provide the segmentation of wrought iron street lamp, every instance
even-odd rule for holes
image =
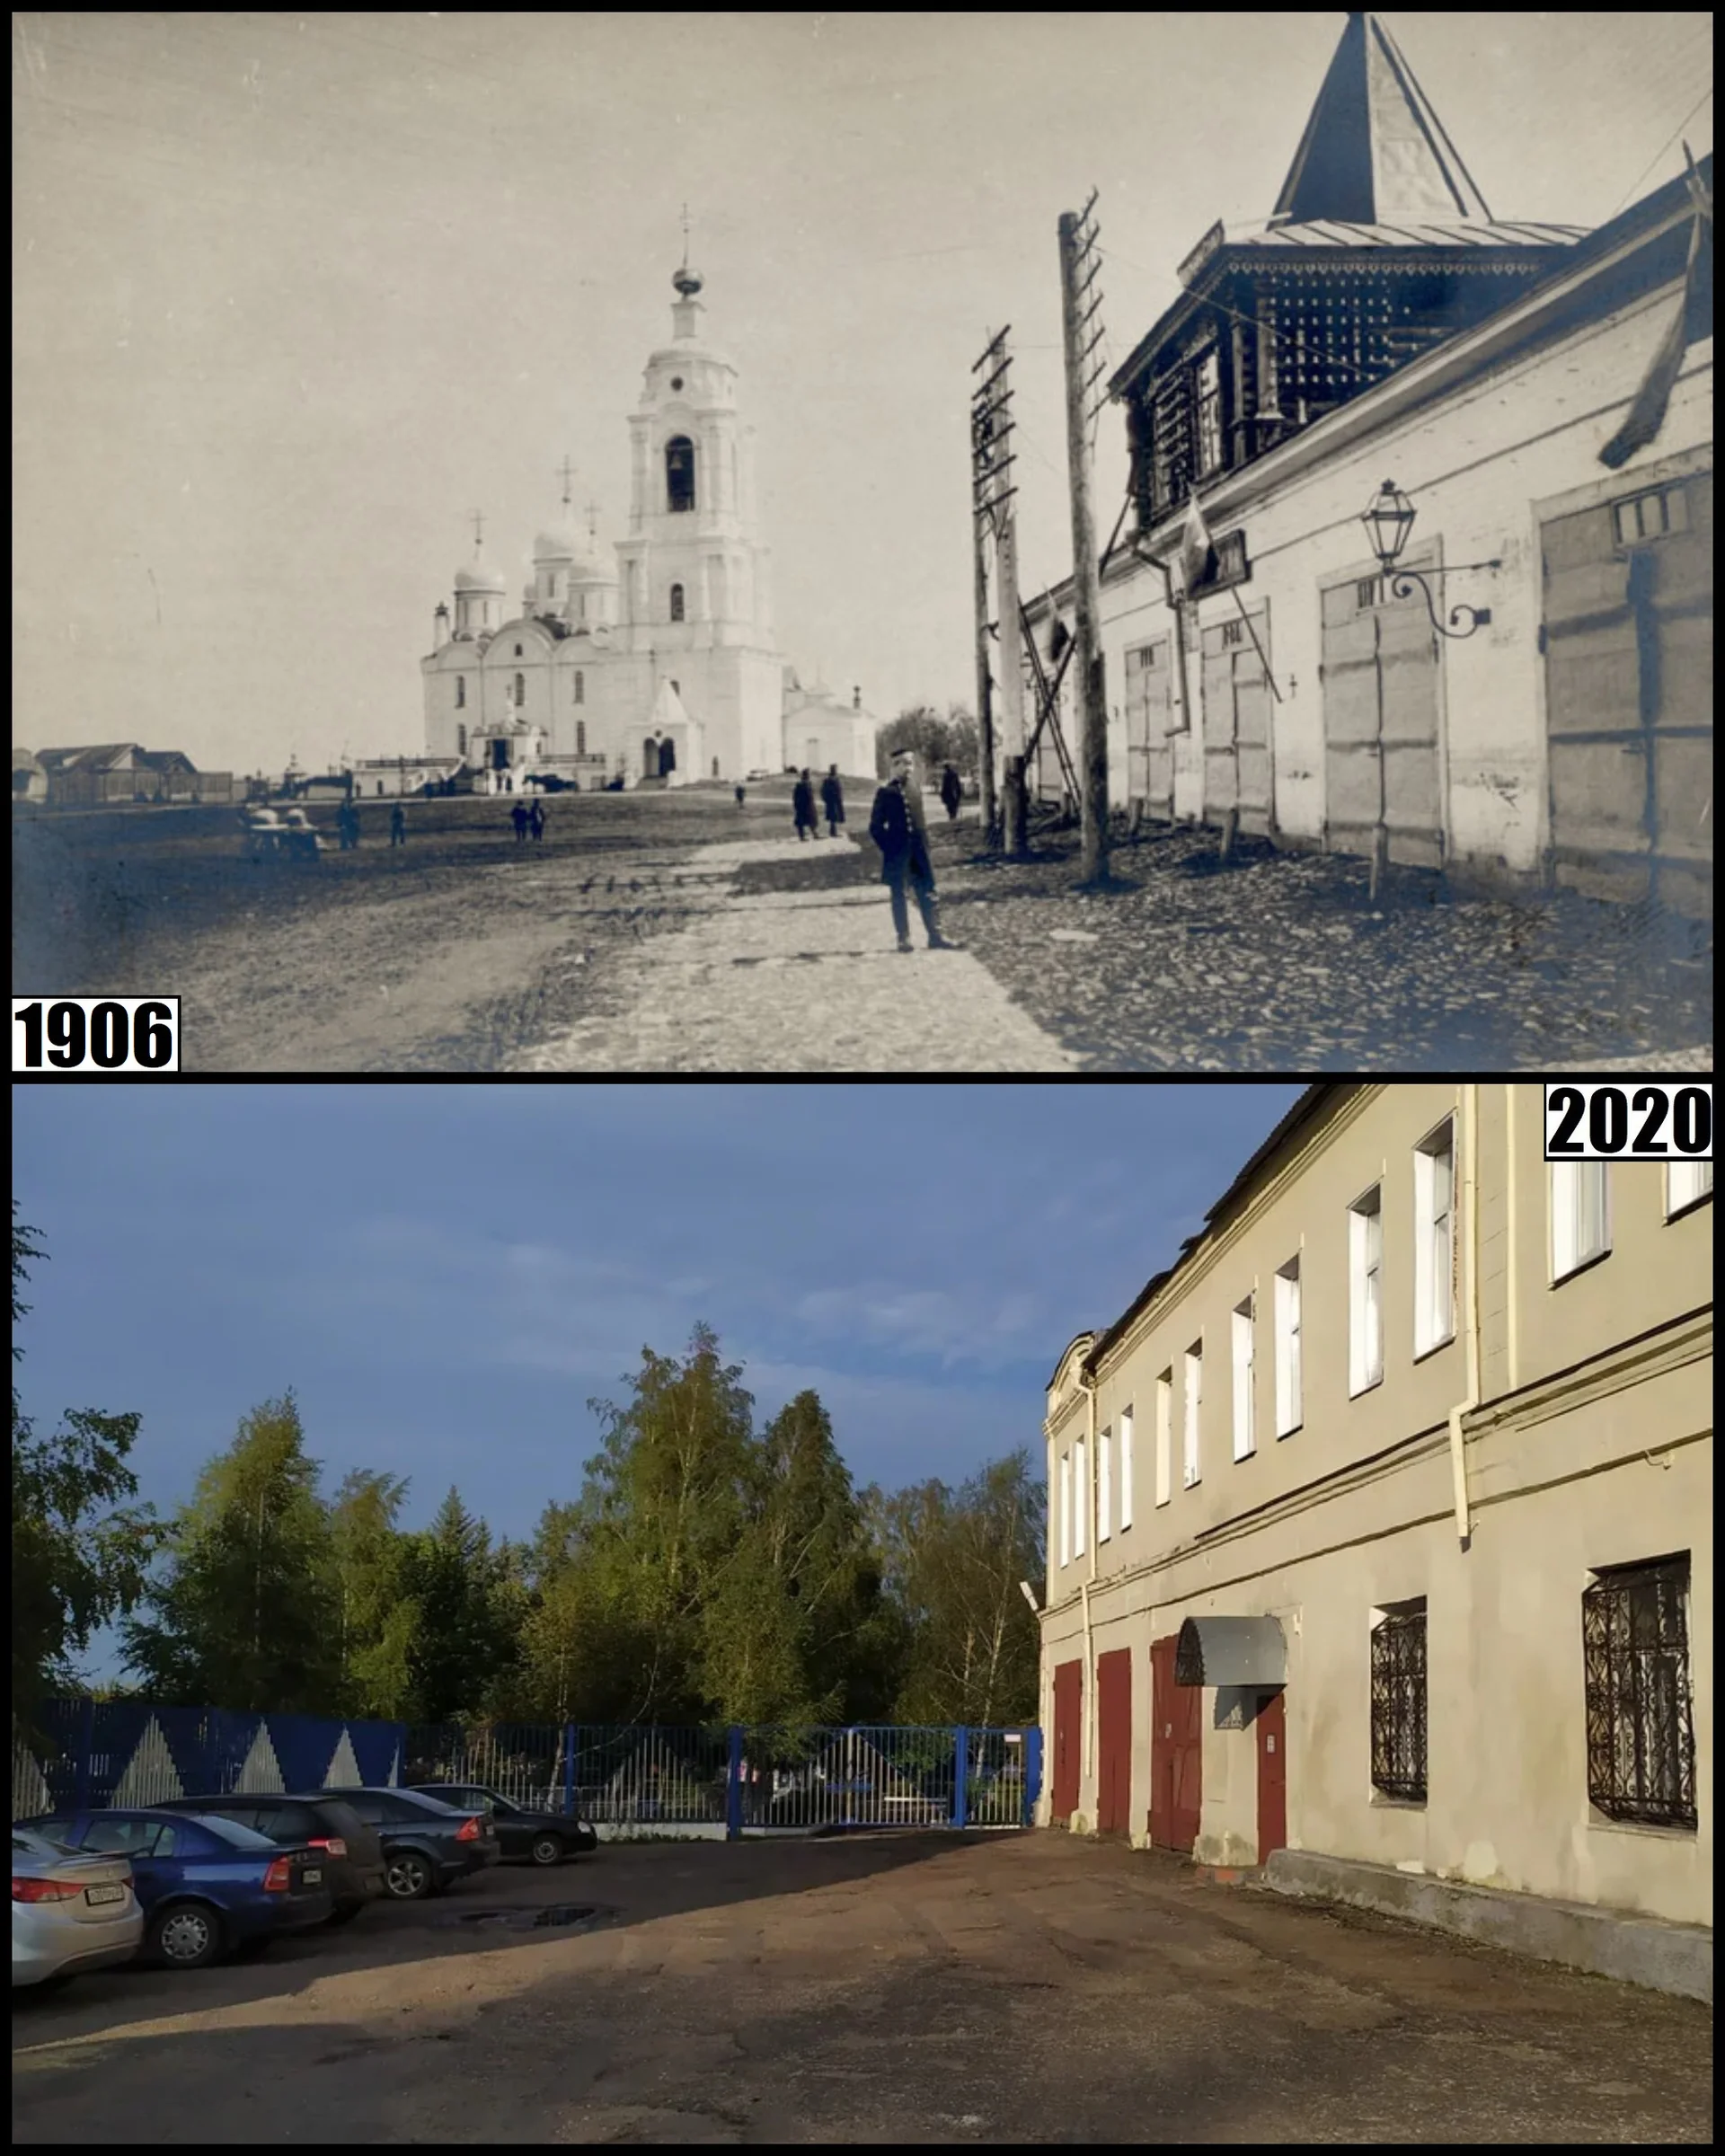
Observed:
[[[1491,621],[1491,610],[1458,604],[1449,609],[1448,626],[1439,620],[1428,573],[1398,566],[1408,542],[1417,514],[1409,498],[1388,479],[1360,517],[1393,597],[1407,597],[1417,585],[1425,600],[1434,630],[1441,635],[1460,641]],[[1474,570],[1496,570],[1502,565],[1499,558],[1481,563],[1440,566],[1429,573],[1440,579],[1447,574]],[[1455,626],[1465,615],[1467,626]]]

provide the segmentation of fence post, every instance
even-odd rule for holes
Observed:
[[[726,1812],[726,1840],[734,1841],[741,1839],[743,1802],[742,1760],[743,1728],[733,1725],[728,1730],[727,1798]]]
[[[75,1799],[77,1809],[88,1808],[91,1794],[91,1763],[93,1746],[93,1732],[95,1704],[93,1697],[85,1696],[80,1723],[79,1750],[75,1775]]]
[[[1039,1798],[1042,1766],[1043,1733],[1039,1726],[1024,1732],[1028,1755],[1025,1773],[1022,1824],[1026,1828],[1034,1825],[1035,1807]]]
[[[956,1728],[954,1815],[952,1824],[957,1828],[966,1827],[968,1816],[969,1727],[960,1726]]]
[[[577,1726],[571,1722],[565,1726],[565,1815],[572,1816],[576,1814],[576,1753],[578,1732]]]

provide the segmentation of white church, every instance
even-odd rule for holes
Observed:
[[[701,278],[686,265],[675,274],[672,340],[648,358],[640,407],[632,417],[632,502],[628,533],[607,566],[594,543],[562,528],[539,534],[519,612],[508,619],[506,579],[479,560],[454,576],[454,622],[446,605],[436,607],[433,650],[422,659],[428,759],[489,791],[512,791],[553,776],[582,788],[737,781],[795,766],[873,778],[876,720],[862,708],[860,689],[848,701],[819,686],[807,690],[777,649],[772,623],[769,551],[759,538],[750,431],[739,420],[735,365],[703,339]]]

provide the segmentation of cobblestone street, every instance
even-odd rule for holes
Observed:
[[[1079,1063],[1023,1012],[972,954],[917,950],[909,958],[896,951],[887,891],[871,876],[875,856],[851,844],[765,839],[704,846],[676,879],[686,886],[786,863],[786,880],[818,877],[829,887],[756,891],[717,898],[713,911],[646,947],[636,991],[615,1014],[588,1016],[515,1061],[520,1071],[1072,1072]]]
[[[515,1058],[515,1070],[1109,1072],[1712,1067],[1711,956],[1702,932],[1562,893],[1470,897],[1422,872],[1392,869],[1373,902],[1365,862],[1349,857],[1285,854],[1247,841],[1225,865],[1213,832],[1166,829],[1115,848],[1113,888],[1102,894],[1078,891],[1075,835],[1046,832],[1025,862],[978,858],[974,812],[932,833],[946,926],[965,950],[898,956],[872,846],[761,839],[704,845],[671,874],[675,887],[703,910],[644,948],[638,976],[611,985],[598,1009]]]

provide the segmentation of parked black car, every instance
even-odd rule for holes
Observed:
[[[319,1794],[339,1799],[376,1832],[383,1849],[385,1890],[394,1898],[411,1900],[443,1892],[464,1877],[500,1860],[500,1843],[484,1813],[474,1807],[458,1810],[405,1788],[334,1789]]]
[[[594,1827],[574,1817],[524,1806],[485,1786],[463,1783],[411,1785],[420,1794],[457,1808],[482,1810],[490,1816],[504,1860],[523,1859],[543,1866],[554,1865],[568,1857],[592,1852],[598,1841]]]
[[[324,1852],[324,1878],[333,1898],[332,1922],[347,1922],[385,1891],[384,1851],[378,1834],[344,1800],[326,1795],[289,1797],[276,1793],[235,1793],[220,1796],[173,1799],[155,1807],[224,1817],[248,1827],[283,1846],[308,1846]]]

